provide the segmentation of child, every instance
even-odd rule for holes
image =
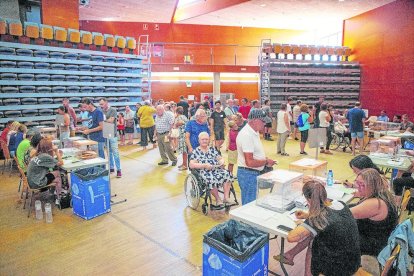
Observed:
[[[228,125],[230,129],[229,133],[229,137],[228,156],[228,171],[229,171],[232,176],[233,174],[233,168],[235,163],[236,165],[238,156],[237,149],[236,140],[238,133],[238,125],[234,122],[236,121],[230,120],[232,121],[229,121]]]
[[[124,114],[120,112],[119,114],[118,112],[117,125],[117,129],[120,136],[121,143],[119,144],[122,146],[126,145],[125,144],[125,125]]]

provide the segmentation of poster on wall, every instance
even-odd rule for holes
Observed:
[[[194,95],[188,95],[188,99],[189,101],[193,101],[195,99]]]
[[[163,44],[154,44],[153,47],[153,56],[156,57],[163,57],[163,52],[164,48]]]

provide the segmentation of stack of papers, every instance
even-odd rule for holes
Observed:
[[[301,159],[292,163],[292,164],[302,166],[311,166],[320,165],[322,162],[315,159],[308,158],[305,158]]]
[[[332,200],[341,200],[345,193],[342,191],[338,189],[331,187],[326,187],[327,195],[328,198]]]

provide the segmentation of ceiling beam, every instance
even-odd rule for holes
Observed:
[[[206,14],[219,10],[236,5],[246,2],[251,0],[204,0],[187,6],[181,7],[176,9],[172,19],[172,23],[174,23]]]

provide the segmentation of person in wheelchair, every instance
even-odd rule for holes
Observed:
[[[230,173],[224,169],[224,160],[217,150],[213,147],[209,147],[210,135],[206,132],[202,132],[198,135],[200,146],[194,149],[190,157],[190,164],[189,162],[190,169],[197,171],[203,181],[210,186],[211,192],[216,201],[216,206],[220,207],[224,207],[224,205],[231,205],[232,203],[229,198],[230,191],[232,180]],[[223,187],[224,201],[219,196],[218,189]]]

